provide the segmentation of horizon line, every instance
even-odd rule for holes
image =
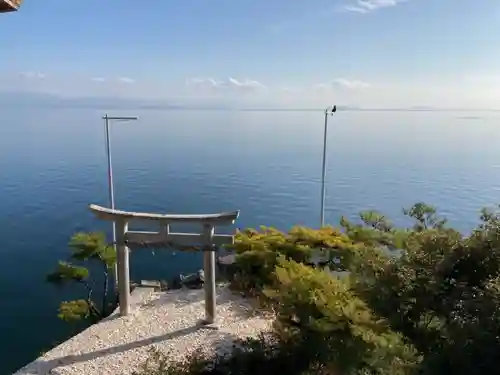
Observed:
[[[0,100],[0,107],[16,107],[75,108],[109,108],[155,110],[216,110],[239,111],[268,111],[301,112],[324,111],[326,107],[286,107],[270,103],[269,105],[263,104],[258,105],[229,103],[222,102],[192,103],[185,99],[130,98],[107,96],[87,96],[65,97],[54,94],[41,92],[5,91],[0,90],[0,96],[7,101]],[[371,107],[336,103],[339,111],[394,112],[500,112],[500,108],[476,107],[441,107],[429,105],[417,105],[398,107]]]

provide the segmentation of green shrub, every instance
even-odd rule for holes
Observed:
[[[114,303],[110,303],[109,298],[109,287],[111,275],[110,274],[116,262],[116,253],[113,247],[107,244],[105,234],[97,232],[89,233],[80,232],[73,235],[69,243],[70,252],[68,261],[59,261],[54,271],[50,273],[46,276],[46,281],[58,287],[62,287],[69,284],[78,285],[81,290],[85,292],[86,298],[61,302],[59,309],[58,317],[67,322],[85,320],[89,323],[95,323],[109,314],[112,310]],[[92,264],[98,268],[102,275],[102,285],[97,285],[96,280],[92,278],[89,268]],[[100,287],[100,293],[102,297],[100,304],[96,304],[94,291],[96,287]]]
[[[391,331],[387,324],[373,315],[369,307],[350,290],[348,282],[334,278],[328,273],[281,257],[278,261],[278,265],[272,274],[273,282],[263,292],[272,302],[276,312],[276,319],[273,331],[258,338],[238,342],[231,354],[225,356],[207,355],[196,351],[181,362],[171,361],[168,355],[155,352],[137,375],[223,375],[231,374],[248,375],[267,373],[294,375],[333,374],[411,374],[420,359],[413,347],[405,343],[400,335]]]
[[[497,356],[500,351],[500,214],[496,211],[482,211],[482,222],[471,234],[465,235],[447,226],[446,220],[439,217],[433,207],[419,203],[404,212],[414,222],[409,228],[395,228],[387,218],[373,211],[360,214],[360,223],[352,223],[345,219],[341,221],[342,232],[333,228],[313,229],[295,227],[288,234],[264,227],[261,231],[249,230],[238,233],[235,244],[237,273],[232,286],[241,290],[251,290],[272,308],[276,315],[273,332],[259,339],[246,341],[231,355],[220,357],[193,356],[183,364],[170,363],[161,372],[144,372],[143,375],[162,374],[193,375],[210,374],[215,375],[272,373],[296,375],[411,374],[431,375],[452,374],[499,374]],[[319,250],[328,252],[330,269],[349,271],[348,277],[339,278],[330,272],[309,267],[313,257]]]
[[[425,221],[416,209],[407,211],[419,217],[413,229],[407,232],[401,247],[401,256],[388,259],[386,263],[379,267],[365,267],[365,273],[352,273],[353,288],[377,315],[388,320],[394,330],[400,333],[422,353],[424,358],[419,371],[428,374],[445,374],[496,373],[498,367],[496,354],[500,349],[500,283],[500,221],[496,212],[482,212],[483,223],[468,236],[445,226],[445,221],[434,217]],[[420,210],[436,213],[419,205]]]
[[[415,365],[419,360],[418,355],[411,345],[405,344],[401,335],[392,332],[387,323],[373,314],[368,305],[352,292],[348,280],[333,277],[327,272],[311,268],[293,261],[281,259],[276,269],[274,285],[266,290],[265,294],[272,299],[276,308],[277,322],[299,341],[303,358],[307,358],[312,366],[317,365],[328,368],[331,373],[349,374],[368,373],[405,374],[411,372]]]
[[[331,227],[327,227],[317,230],[298,226],[291,229],[287,234],[272,228],[262,227],[260,232],[253,229],[248,229],[236,234],[235,245],[230,249],[236,252],[236,267],[238,271],[233,284],[240,289],[246,291],[251,290],[259,292],[273,280],[273,273],[281,256],[302,263],[312,263],[317,255],[321,253],[327,255],[331,261],[331,266],[339,269],[343,266],[332,263],[335,258],[344,258],[354,251],[355,246],[346,235]]]

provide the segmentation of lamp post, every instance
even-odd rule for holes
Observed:
[[[328,120],[329,116],[333,116],[336,111],[336,105],[326,108],[324,112],[324,128],[323,151],[322,177],[321,203],[320,222],[320,228],[324,227],[324,217],[326,188],[325,184],[326,172],[326,164],[327,142]]]
[[[108,170],[108,192],[110,208],[115,210],[114,188],[113,175],[111,149],[111,145],[109,125],[111,121],[133,121],[139,119],[136,117],[111,117],[106,114],[102,119],[105,121],[106,147],[107,160]],[[116,254],[116,227],[113,221],[112,232],[112,242]],[[118,286],[117,271],[117,266],[115,263],[114,271],[115,285],[115,290]]]

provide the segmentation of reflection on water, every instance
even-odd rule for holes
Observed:
[[[317,226],[319,221],[323,116],[321,112],[281,112],[153,111],[133,112],[121,111],[110,115],[139,116],[139,122],[115,123],[112,127],[112,141],[117,207],[128,210],[182,213],[205,213],[242,210],[236,227],[271,225],[285,230],[295,224]],[[0,374],[9,373],[67,334],[67,327],[55,318],[56,308],[62,294],[44,283],[44,276],[58,260],[67,256],[66,243],[72,233],[79,230],[109,230],[108,224],[94,220],[87,207],[90,202],[107,206],[104,131],[100,111],[63,109],[31,111],[23,113],[2,113],[0,205],[0,233],[3,239],[0,294],[7,305],[0,312],[0,351],[9,354],[0,364]],[[337,223],[341,215],[353,217],[363,209],[380,209],[401,224],[401,208],[419,200],[436,205],[461,229],[469,229],[476,223],[480,207],[500,202],[500,181],[499,116],[491,113],[466,116],[475,121],[461,121],[451,112],[339,112],[331,119],[328,143],[328,174],[326,222]],[[192,272],[201,266],[201,254],[137,251],[132,254],[132,279],[167,279],[179,272]],[[70,298],[74,290],[62,291],[64,298]]]

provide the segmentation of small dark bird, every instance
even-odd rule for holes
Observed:
[[[332,114],[336,112],[337,110],[336,106],[335,104],[332,108],[331,112]]]

